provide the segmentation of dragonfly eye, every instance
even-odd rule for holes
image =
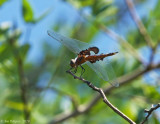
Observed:
[[[71,59],[70,64],[71,67],[75,67],[75,60],[73,59]]]

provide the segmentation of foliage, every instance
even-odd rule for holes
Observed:
[[[29,42],[22,43],[23,35],[27,35],[27,38],[31,37],[18,25],[4,22],[0,24],[0,95],[1,93],[0,102],[1,100],[0,106],[1,110],[0,114],[2,120],[27,120],[34,124],[35,123],[43,124],[55,121],[70,113],[85,109],[85,107],[91,104],[91,106],[85,113],[78,113],[70,119],[63,120],[59,123],[80,124],[92,124],[115,123],[126,123],[126,121],[114,112],[99,98],[94,101],[98,94],[80,81],[74,79],[73,77],[66,73],[66,70],[70,68],[69,63],[70,59],[75,57],[75,55],[63,46],[58,46],[56,42],[51,42],[44,41],[42,49],[36,49],[41,54],[42,58],[34,63],[34,62],[28,60],[33,43]],[[67,24],[68,17],[62,16],[55,18],[55,23],[52,28],[58,32],[68,33],[73,38],[90,43],[101,36],[100,41],[106,41],[106,44],[98,43],[100,45],[108,47],[109,46],[118,46],[119,50],[119,54],[110,59],[120,84],[122,82],[125,84],[106,93],[107,98],[119,109],[134,121],[139,124],[145,117],[144,109],[149,107],[153,104],[159,103],[159,68],[156,70],[150,66],[146,66],[150,60],[150,55],[152,55],[151,47],[147,44],[143,35],[139,30],[136,25],[130,26],[132,23],[128,18],[128,13],[124,11],[126,4],[120,2],[101,0],[102,1],[94,0],[93,1],[87,0],[63,0],[62,3],[67,6],[73,6],[72,11],[76,11],[82,19],[75,19],[76,21],[70,25]],[[154,47],[158,46],[160,38],[159,35],[159,29],[160,23],[159,19],[160,15],[159,11],[160,3],[158,0],[157,3],[151,11],[148,11],[147,15],[140,17],[146,29],[148,34],[153,40]],[[33,25],[40,25],[39,31],[44,26],[39,22],[51,15],[52,9],[48,9],[36,18],[34,8],[30,1],[26,0],[22,0],[21,7],[22,20],[24,20],[24,27],[31,23]],[[84,65],[86,71],[84,77],[90,81],[95,85],[104,89],[107,89],[110,85],[99,78],[91,69]],[[148,123],[160,123],[156,111],[151,117]],[[135,6],[138,6],[143,9],[147,1],[144,0],[140,2],[136,1]],[[151,63],[154,67],[156,63],[160,64],[156,57]],[[159,56],[159,46],[155,51],[154,56]],[[102,36],[113,38],[113,42],[108,41]],[[2,0],[0,3],[0,7],[4,4],[7,0]],[[144,69],[145,71],[136,77],[134,76]],[[79,76],[81,72],[80,68],[75,75]],[[46,33],[47,40],[51,40],[47,34],[47,30],[43,32]],[[149,51],[144,54],[143,50],[145,47]],[[139,60],[137,56],[141,57],[142,61]],[[41,43],[36,40],[37,45]],[[52,10],[55,14],[56,10]],[[114,34],[109,32],[111,30]],[[130,77],[134,75],[133,79]],[[87,14],[85,15],[86,10],[87,10]],[[6,5],[9,4],[7,1]],[[37,35],[33,37],[38,37]],[[123,41],[124,38],[126,42]],[[140,71],[135,71],[139,69]]]
[[[1,0],[0,2],[0,6],[1,6],[6,2],[9,0]]]

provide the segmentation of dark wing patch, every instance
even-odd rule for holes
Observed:
[[[97,47],[92,47],[88,48],[88,51],[93,51],[96,55],[99,51],[99,49]]]
[[[91,55],[90,51],[93,51],[96,55],[99,51],[100,50],[96,47],[91,47],[85,50],[83,50],[78,54],[81,55]]]

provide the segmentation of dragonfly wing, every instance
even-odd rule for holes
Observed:
[[[116,77],[114,71],[112,67],[109,63],[108,61],[107,63],[103,60],[104,61],[100,61],[96,63],[92,63],[88,62],[87,63],[103,80],[108,81],[114,86],[118,86],[119,85],[116,80]],[[86,48],[89,48],[89,44],[75,39],[68,38],[62,35],[52,31],[48,30],[47,32],[49,36],[50,36],[54,39],[61,43],[73,52],[78,54],[80,52]]]
[[[96,62],[97,63],[93,63],[87,62],[87,65],[95,71],[99,77],[100,77],[105,81],[109,81],[109,83],[113,86],[118,87],[119,85],[119,84],[117,80],[116,76],[111,64],[110,63],[106,58],[105,60]]]
[[[55,32],[48,30],[47,32],[49,36],[50,36],[54,39],[60,42],[61,43],[73,52],[78,54],[79,52],[88,46],[88,43],[83,42],[78,40],[69,38]]]

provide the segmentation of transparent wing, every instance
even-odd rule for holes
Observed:
[[[89,44],[78,40],[65,37],[64,36],[52,31],[48,30],[47,32],[49,36],[50,36],[54,39],[61,43],[73,52],[77,54],[78,53],[82,50],[86,48],[88,48],[86,47],[90,45]]]
[[[118,87],[119,85],[118,81],[117,80],[116,76],[111,64],[110,64],[109,60],[105,58],[103,61],[99,61],[95,63],[93,63],[87,62],[87,65],[94,70],[97,74],[98,75],[105,81],[107,81],[113,86]]]
[[[110,63],[108,62],[110,61],[105,61],[106,59],[106,57],[103,61],[99,61],[95,63],[93,63],[87,62],[88,66],[94,70],[98,75],[100,77],[104,80],[107,81],[109,81],[111,85],[116,86],[116,87],[119,86],[118,82],[117,82],[115,74],[113,69]],[[89,44],[78,40],[65,37],[64,36],[52,31],[50,31],[48,30],[47,32],[49,36],[50,36],[54,39],[61,43],[73,52],[77,54],[81,51],[87,48],[89,48]]]

